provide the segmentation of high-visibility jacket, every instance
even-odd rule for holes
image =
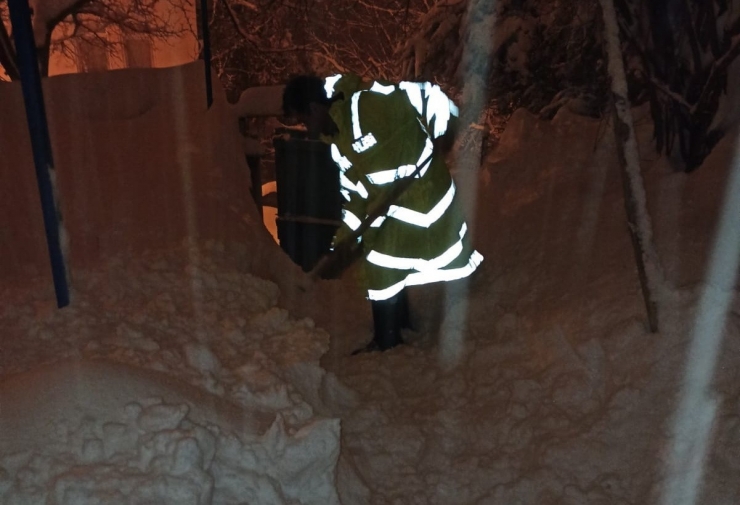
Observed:
[[[382,201],[399,179],[409,176],[421,166],[415,180],[389,209],[386,215],[377,218],[361,237],[366,257],[360,270],[371,300],[383,300],[394,296],[406,286],[454,280],[469,276],[478,266],[483,258],[472,246],[454,183],[442,157],[433,154],[433,139],[443,134],[448,124],[457,114],[457,108],[438,86],[427,83],[410,83],[364,82],[357,75],[345,74],[326,78],[325,85],[328,97],[344,96],[332,103],[329,113],[340,131],[330,139],[332,156],[339,168],[342,194],[344,198],[342,226],[337,231],[335,243],[355,231],[376,204]]]

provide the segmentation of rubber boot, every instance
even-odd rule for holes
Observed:
[[[402,295],[400,294],[389,299],[379,301],[373,300],[371,303],[374,327],[374,338],[369,344],[351,353],[353,355],[370,352],[387,350],[403,343],[401,335],[401,325],[408,320],[408,302],[403,300]]]
[[[401,320],[399,312],[399,300],[398,295],[388,300],[378,301],[372,301],[372,307],[374,326],[374,339],[378,346],[379,350],[383,351],[394,347],[402,343],[401,334]]]
[[[416,330],[411,323],[410,314],[408,293],[406,289],[403,289],[397,296],[398,301],[397,304],[397,311],[398,325],[402,329]]]

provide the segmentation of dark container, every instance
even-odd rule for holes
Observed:
[[[338,169],[331,157],[329,146],[323,142],[284,135],[274,138],[277,193],[277,230],[281,248],[306,272],[311,270],[323,255],[329,252],[333,238],[341,218],[341,200]]]

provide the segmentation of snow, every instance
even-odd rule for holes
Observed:
[[[248,88],[243,91],[237,103],[232,106],[235,114],[241,117],[282,116],[282,96],[284,85],[276,85],[274,86],[264,86]]]
[[[23,308],[3,310],[2,324],[5,336],[27,334],[23,348],[37,347],[26,359],[2,359],[6,378],[0,390],[1,465],[5,470],[4,501],[11,503],[43,503],[52,497],[58,503],[93,503],[116,491],[115,500],[125,503],[153,500],[158,503],[231,503],[245,499],[268,504],[300,499],[302,503],[338,503],[333,482],[339,450],[339,420],[318,415],[286,377],[299,375],[303,391],[313,389],[318,407],[321,384],[326,374],[317,364],[329,336],[308,320],[291,320],[286,311],[276,307],[277,290],[274,284],[205,260],[193,276],[176,275],[188,268],[170,255],[127,263],[120,278],[97,272],[75,277],[77,289],[71,310],[26,310],[43,302],[36,300]],[[200,307],[194,307],[190,283],[202,284]],[[113,281],[116,287],[106,294],[104,283]]]
[[[709,361],[701,389],[717,406],[704,453],[689,451],[704,471],[698,479],[689,466],[671,465],[674,425],[684,388],[698,385],[690,371],[694,336],[707,343],[696,329],[721,219],[738,132],[726,136],[701,167],[690,175],[672,172],[669,161],[653,154],[646,111],[632,110],[657,252],[665,266],[666,288],[659,299],[660,333],[650,335],[625,219],[621,181],[610,127],[562,108],[549,123],[520,110],[512,116],[498,146],[479,171],[455,171],[461,194],[468,200],[477,248],[488,259],[468,284],[416,288],[409,293],[415,330],[404,333],[408,344],[386,352],[349,356],[372,335],[369,305],[351,279],[311,282],[281,253],[250,201],[236,117],[219,93],[211,111],[202,110],[200,74],[192,69],[112,74],[122,81],[117,117],[91,100],[72,119],[71,130],[100,136],[103,147],[74,141],[57,159],[61,198],[70,232],[72,305],[59,311],[35,248],[32,185],[22,184],[31,160],[16,153],[12,171],[3,166],[2,180],[20,189],[3,193],[24,212],[4,206],[0,223],[24,255],[0,239],[0,252],[10,265],[0,268],[0,498],[2,503],[531,504],[554,505],[664,503],[670,471],[695,484],[696,504],[734,503],[740,494],[740,393],[740,310],[734,266],[719,264],[727,310],[716,319],[716,367]],[[11,129],[15,100],[0,100],[0,149],[26,145]],[[54,103],[75,87],[93,89],[93,75],[46,82]],[[180,78],[180,129],[171,126],[175,106],[167,87]],[[191,167],[188,186],[167,163],[169,149],[180,167]],[[127,80],[159,83],[144,94]],[[51,122],[67,118],[58,108],[83,106],[50,106]],[[84,156],[92,148],[104,170]],[[69,167],[80,161],[95,177]],[[692,423],[710,412],[688,411]],[[71,136],[54,125],[52,138]],[[152,194],[168,204],[160,208],[151,203]],[[149,105],[137,110],[134,93]],[[194,202],[180,199],[186,186]],[[170,185],[152,175],[166,172]]]

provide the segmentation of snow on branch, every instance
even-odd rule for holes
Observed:
[[[701,94],[697,102],[692,107],[691,113],[693,114],[707,102],[710,94],[714,91],[717,85],[717,81],[724,75],[728,67],[740,53],[740,35],[735,35],[731,40],[731,45],[727,52],[718,59],[714,61]]]

